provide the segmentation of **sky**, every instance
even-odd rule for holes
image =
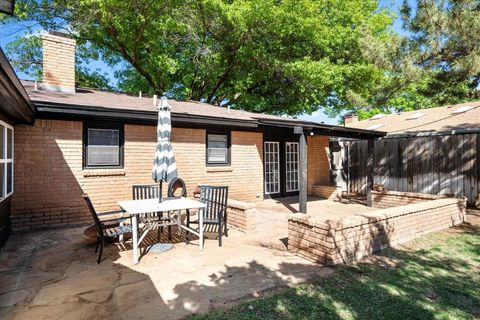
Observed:
[[[38,26],[31,22],[23,22],[21,23],[13,23],[5,25],[0,25],[0,46],[5,52],[6,45],[17,38],[25,35],[29,26],[36,32],[41,32]],[[398,9],[401,4],[402,4],[403,0],[379,0],[379,4],[381,8],[389,8],[397,15],[397,19],[395,21],[393,27],[395,31],[402,33],[402,25],[400,19],[398,19],[399,14]],[[320,109],[310,115],[306,114],[299,116],[300,119],[329,124],[339,124],[340,120],[340,117],[330,118]],[[114,75],[115,69],[100,61],[95,61],[90,64],[91,69],[96,69],[114,81]],[[29,79],[29,77],[22,73],[18,73],[19,79]],[[409,2],[414,2],[414,0],[409,0]]]

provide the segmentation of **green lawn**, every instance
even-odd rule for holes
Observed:
[[[461,233],[440,232],[421,238],[409,245],[409,250],[389,250],[380,258],[384,262],[338,267],[334,275],[312,284],[304,284],[284,291],[278,294],[243,304],[226,311],[215,311],[206,315],[193,317],[193,319],[375,319],[480,319],[480,230]]]

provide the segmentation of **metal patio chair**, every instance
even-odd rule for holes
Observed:
[[[222,234],[224,233],[228,238],[227,221],[227,212],[228,190],[228,186],[200,186],[200,195],[199,200],[203,202],[206,206],[199,214],[203,214],[203,219],[204,225],[218,225],[218,236],[219,246],[222,247]],[[198,224],[198,220],[189,222],[187,214],[187,227],[191,224]]]
[[[164,218],[162,212],[153,212],[144,215],[140,217],[140,221],[144,224],[145,228],[152,230],[157,230],[157,241],[160,241],[160,234],[162,233],[165,226],[168,226],[168,239],[171,240],[171,224],[168,218]],[[148,185],[133,185],[132,190],[133,200],[154,199],[159,199],[159,184],[150,184]]]
[[[96,226],[97,232],[97,240],[95,252],[96,254],[100,245],[100,251],[97,260],[98,265],[101,261],[103,251],[105,238],[116,238],[127,233],[131,233],[132,230],[131,225],[125,225],[121,223],[130,218],[126,216],[124,217],[111,218],[107,219],[99,219],[103,216],[115,214],[124,213],[124,210],[117,210],[97,213],[87,193],[82,196],[86,202]]]

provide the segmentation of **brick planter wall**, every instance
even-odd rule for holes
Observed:
[[[341,190],[338,188],[334,186],[314,185],[313,188],[313,194],[314,196],[330,200],[335,200],[339,198],[341,194]]]
[[[255,231],[256,222],[255,215],[256,210],[254,204],[246,202],[233,200],[229,200],[228,202],[227,215],[227,224],[241,231],[247,233]]]
[[[366,256],[389,247],[404,243],[426,234],[460,224],[465,221],[466,209],[466,198],[444,198],[430,201],[364,213],[360,215],[353,215],[337,221],[328,220],[324,218],[300,214],[290,214],[288,224],[288,246],[290,251],[314,261],[326,264],[339,264],[357,261]]]
[[[388,191],[372,191],[372,206],[379,208],[388,208],[402,206],[404,205],[417,203],[445,198],[445,196],[441,195],[433,195],[427,194],[406,192]]]

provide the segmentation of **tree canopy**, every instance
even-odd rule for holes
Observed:
[[[234,108],[277,114],[297,115],[316,111],[320,106],[331,117],[347,111],[356,111],[363,119],[380,112],[406,111],[471,100],[479,98],[480,68],[480,2],[473,0],[404,1],[400,11],[405,33],[399,34],[392,30],[394,15],[372,0],[130,0],[17,0],[16,18],[0,18],[0,23],[14,21],[34,21],[45,30],[62,30],[71,33],[77,40],[77,82],[82,85],[106,89],[115,89],[130,93],[164,94],[172,98],[199,100],[215,104],[229,103]],[[38,35],[14,40],[6,51],[20,70],[40,77],[41,48]],[[116,85],[112,83],[101,71],[90,68],[93,60],[101,60],[115,70]]]
[[[380,45],[387,45],[391,40],[391,16],[387,11],[379,10],[377,1],[369,0],[228,0],[131,0],[127,1],[109,0],[17,0],[17,20],[37,21],[45,30],[66,30],[72,34],[83,51],[93,53],[112,66],[123,66],[115,72],[119,89],[132,93],[140,91],[167,95],[174,98],[200,100],[216,104],[227,102],[236,108],[278,114],[296,115],[325,107],[332,114],[356,107],[357,100],[372,101],[372,95],[383,80],[385,70],[366,54],[363,44],[372,40]],[[77,68],[85,76],[78,80],[102,87],[108,86],[101,74],[89,73],[87,69]],[[18,42],[15,52],[26,52]],[[31,50],[29,54],[39,54],[38,50]]]

